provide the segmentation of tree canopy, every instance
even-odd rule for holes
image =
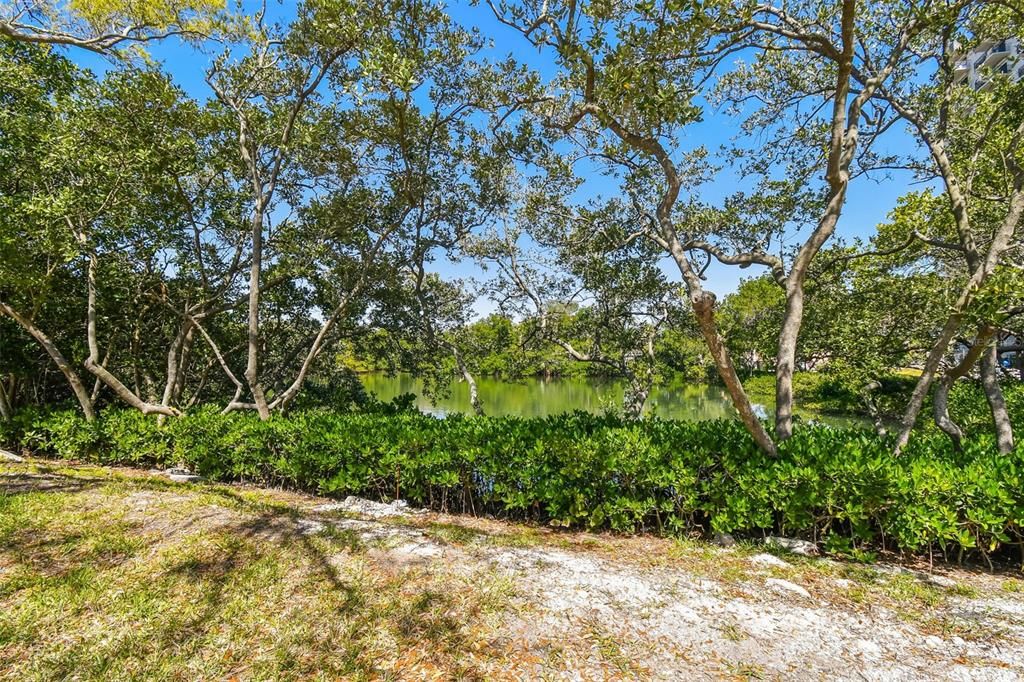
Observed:
[[[973,0],[762,4],[721,0],[709,3],[491,0],[454,14],[432,0],[307,0],[283,16],[239,13],[219,0],[69,1],[0,4],[0,417],[9,418],[21,408],[73,400],[88,419],[104,404],[120,403],[167,420],[206,402],[271,418],[317,387],[346,383],[345,363],[415,372],[440,394],[453,377],[468,383],[479,414],[475,376],[582,371],[626,378],[623,414],[639,418],[653,386],[674,374],[722,383],[747,431],[769,456],[793,433],[798,371],[838,376],[873,412],[878,386],[899,372],[915,374],[900,409],[896,451],[929,419],[959,447],[964,432],[948,396],[958,382],[978,382],[1000,451],[1013,449],[1013,428],[1002,392],[1021,356],[1024,182],[1024,55],[991,62],[972,85],[964,80],[966,58],[1004,39],[1020,45],[1024,4]],[[204,97],[181,88],[168,68],[147,58],[142,49],[170,39],[205,57]],[[856,189],[893,180],[907,177],[907,190],[881,225],[856,225]],[[531,58],[498,57],[472,17],[496,21]],[[772,373],[774,418],[765,421],[743,381],[755,373]],[[717,296],[708,278],[728,268],[749,269],[735,292]],[[698,133],[709,117],[729,122],[730,138],[716,147]],[[74,55],[83,50],[114,57],[99,76],[79,65]]]

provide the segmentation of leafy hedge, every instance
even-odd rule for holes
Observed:
[[[133,411],[107,411],[91,425],[70,411],[25,416],[1,429],[0,441],[43,454],[119,465],[169,465],[183,463],[211,479],[285,485],[331,495],[353,494],[386,499],[400,497],[438,509],[529,519],[566,526],[669,533],[694,530],[751,533],[769,531],[814,537],[834,551],[853,553],[879,546],[912,551],[942,551],[954,558],[961,552],[990,554],[1024,545],[1024,447],[1007,456],[997,454],[990,441],[973,440],[957,455],[942,437],[921,436],[898,460],[890,457],[890,444],[868,432],[803,424],[774,461],[760,453],[737,421],[683,422],[652,419],[627,424],[614,417],[576,413],[538,419],[453,417],[439,419],[413,412],[378,414],[300,411],[262,423],[252,414],[223,415],[202,409],[162,425]]]

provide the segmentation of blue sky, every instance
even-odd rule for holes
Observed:
[[[845,240],[870,237],[894,206],[898,197],[912,188],[912,178],[906,173],[884,178],[859,177],[851,185],[837,236]],[[497,21],[486,4],[474,6],[464,0],[448,5],[449,14],[464,26],[475,26],[494,43],[482,56],[495,60],[511,55],[544,73],[551,68],[546,57],[527,45],[522,36]],[[212,95],[204,80],[206,68],[218,51],[214,46],[207,55],[175,39],[149,45],[149,53],[187,93],[201,101]],[[737,132],[738,119],[711,108],[706,108],[703,122],[687,127],[680,141],[681,149],[702,145],[714,149],[728,142]],[[715,264],[708,270],[707,287],[721,296],[734,290],[741,278],[757,274],[753,268],[747,270]],[[739,179],[731,170],[719,174],[715,181],[702,190],[701,196],[706,202],[715,203],[740,188]],[[472,263],[440,262],[437,270],[450,277],[482,277],[479,269]],[[68,55],[81,65],[101,73],[111,66],[104,59],[86,51],[72,50]],[[882,146],[876,146],[876,151],[892,150],[906,152],[912,144],[908,135],[896,126]],[[586,195],[609,195],[615,192],[614,182],[595,173],[587,182]],[[270,0],[270,14],[285,22],[294,14],[294,2],[275,3]],[[679,279],[675,266],[666,260],[664,266],[670,277]],[[477,308],[480,313],[489,312],[492,306],[482,300]],[[257,8],[260,2],[243,0],[244,8]]]

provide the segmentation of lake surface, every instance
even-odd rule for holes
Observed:
[[[480,397],[486,414],[495,416],[512,415],[528,417],[544,416],[577,410],[599,413],[609,408],[617,410],[621,407],[624,385],[623,381],[588,378],[529,378],[513,381],[482,377],[477,380]],[[668,419],[687,420],[704,420],[736,417],[725,389],[703,385],[675,383],[654,388],[645,408],[645,413]],[[424,412],[440,416],[455,413],[470,413],[469,391],[466,383],[453,380],[449,396],[438,400],[435,404],[423,395],[423,385],[419,379],[403,374],[392,376],[377,372],[360,375],[364,386],[384,402],[404,393],[415,393],[417,407]],[[838,426],[864,426],[868,421],[855,418],[816,414],[806,411],[797,411],[806,419],[814,418]],[[757,406],[762,415],[767,416],[774,405],[762,404]]]

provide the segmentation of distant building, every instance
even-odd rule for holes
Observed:
[[[999,340],[999,365],[1009,372],[1011,370],[1016,370],[1019,380],[1024,381],[1024,340],[1012,334],[1008,334]]]
[[[959,60],[954,67],[954,83],[965,83],[977,91],[984,91],[991,86],[991,75],[1000,73],[1007,74],[1014,83],[1024,79],[1024,46],[1017,37],[1003,40],[989,40],[983,41]]]

